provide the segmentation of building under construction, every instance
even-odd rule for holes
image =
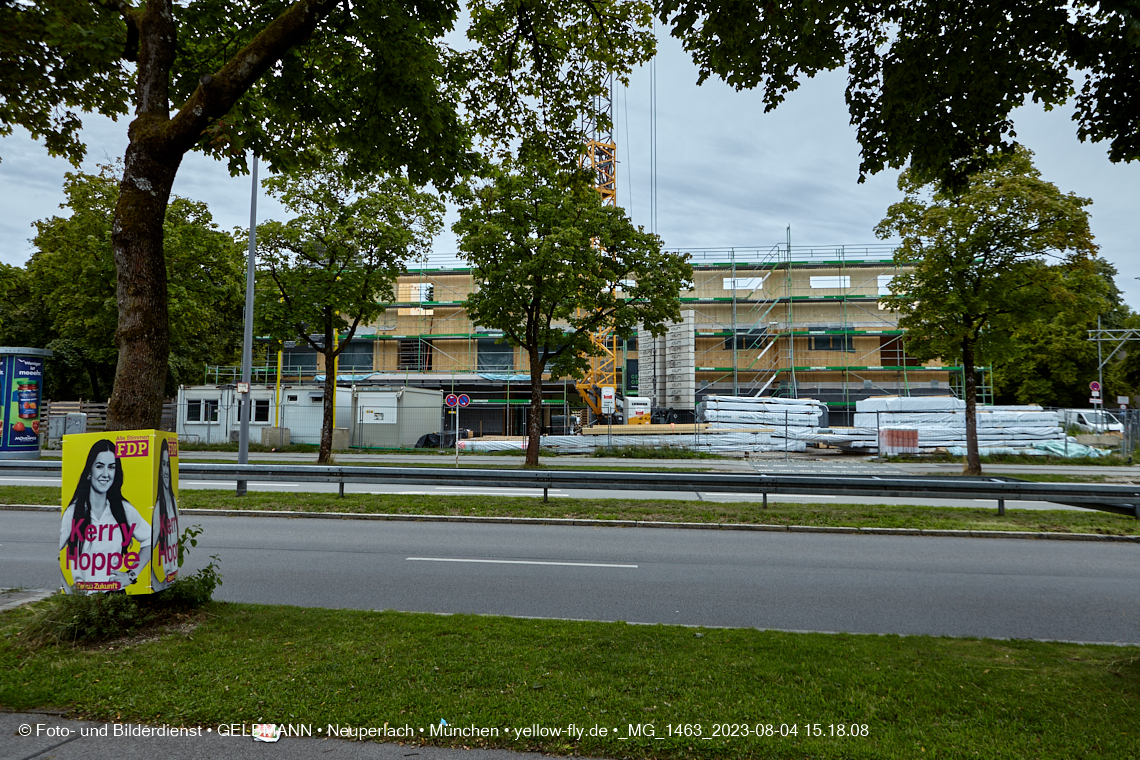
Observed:
[[[937,361],[921,362],[907,355],[896,315],[882,306],[896,271],[889,246],[802,248],[783,245],[765,249],[691,250],[695,286],[681,295],[682,321],[658,338],[643,332],[624,340],[602,335],[605,354],[594,362],[594,374],[582,381],[544,378],[545,427],[558,427],[557,417],[587,405],[595,408],[597,387],[612,384],[620,395],[650,397],[655,408],[670,409],[682,420],[707,395],[810,397],[827,403],[831,425],[846,425],[858,399],[884,395],[959,395],[960,369]],[[501,334],[471,323],[463,304],[476,285],[472,271],[454,262],[427,262],[399,279],[386,312],[375,324],[362,328],[341,354],[336,372],[343,383],[422,386],[471,395],[474,403],[461,412],[461,425],[482,434],[523,434],[531,386],[526,353],[500,341]],[[280,357],[283,381],[309,381],[325,372],[317,352],[303,345],[286,345]],[[256,373],[268,383],[277,372],[271,361]],[[224,381],[222,372],[207,380]]]

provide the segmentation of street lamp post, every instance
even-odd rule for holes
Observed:
[[[249,430],[252,413],[252,399],[250,389],[252,357],[254,286],[256,239],[257,179],[258,160],[255,153],[252,164],[251,211],[247,265],[247,275],[246,290],[240,391],[239,440],[238,464],[248,464]],[[236,494],[241,497],[247,493],[247,482],[239,479],[236,486]]]

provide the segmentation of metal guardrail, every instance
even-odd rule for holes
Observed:
[[[995,500],[1003,510],[1005,501],[1042,501],[1125,515],[1140,518],[1140,487],[1129,485],[1026,482],[1002,477],[926,476],[836,476],[703,473],[611,472],[556,470],[471,469],[301,465],[180,463],[178,478],[188,480],[243,480],[253,482],[304,482],[339,483],[342,496],[344,483],[466,486],[488,488],[525,488],[542,489],[561,488],[636,491],[670,491],[755,494],[766,504],[769,495],[837,495],[905,498],[909,497]],[[62,469],[59,461],[14,461],[0,461],[0,474],[58,478]]]

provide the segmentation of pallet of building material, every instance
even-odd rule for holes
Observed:
[[[703,418],[708,422],[751,423],[778,426],[786,425],[790,426],[819,427],[819,415],[815,413],[781,413],[741,411],[732,410],[724,411],[709,409],[704,411]]]
[[[691,424],[665,424],[611,425],[596,425],[582,429],[580,434],[589,436],[606,435],[667,435],[671,434],[684,435],[692,435],[706,432],[707,425],[703,423]]]

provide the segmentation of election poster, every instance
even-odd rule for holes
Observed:
[[[63,437],[62,504],[59,559],[65,591],[69,593],[94,593],[124,591],[128,594],[147,594],[167,588],[178,576],[178,444],[176,434],[154,430],[134,430],[69,435]]]

